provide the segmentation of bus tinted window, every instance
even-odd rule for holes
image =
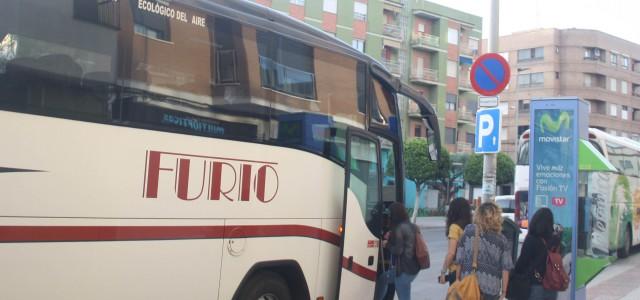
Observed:
[[[170,4],[176,15],[170,16],[148,9],[145,3],[152,3],[154,8],[166,5],[159,1],[68,1],[66,7],[47,1],[26,0],[3,3],[3,17],[0,23],[0,109],[78,120],[204,136],[280,145],[309,151],[343,163],[345,156],[345,134],[347,125],[365,129],[365,94],[367,65],[353,58],[324,48],[313,47],[302,42],[216,15],[212,12],[177,3]],[[34,15],[43,16],[39,22],[17,22],[32,19]]]
[[[521,141],[521,143],[518,148],[517,159],[517,164],[520,165],[529,165],[529,140],[523,140],[525,141]]]

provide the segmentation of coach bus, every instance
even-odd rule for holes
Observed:
[[[275,11],[246,1],[146,0],[6,0],[0,4],[0,265],[0,292],[5,299],[371,299],[380,269],[380,242],[384,205],[404,199],[401,128],[397,101],[402,97],[415,103],[429,132],[428,155],[436,160],[440,143],[438,122],[434,110],[424,98],[389,74],[379,63],[329,35]]]
[[[627,138],[615,136],[595,128],[589,128],[589,141],[592,146],[605,157],[615,170],[611,172],[607,171],[585,172],[580,179],[584,187],[579,203],[579,248],[583,249],[585,254],[600,256],[616,255],[621,258],[627,257],[632,247],[640,244],[640,143]],[[516,218],[522,225],[526,226],[528,195],[529,161],[529,130],[520,135],[515,178],[516,212]]]

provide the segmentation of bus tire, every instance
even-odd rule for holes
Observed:
[[[631,247],[631,234],[629,226],[625,227],[624,235],[624,239],[622,247],[618,250],[618,257],[621,258],[625,258],[629,256]]]
[[[283,277],[274,272],[268,271],[260,271],[251,277],[242,288],[238,297],[239,300],[291,300],[291,293],[287,284]]]

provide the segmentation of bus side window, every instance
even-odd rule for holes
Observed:
[[[382,127],[389,130],[392,135],[397,136],[397,117],[395,104],[396,102],[393,96],[379,81],[374,79],[373,82],[373,87],[371,107],[371,124],[374,126]]]
[[[382,137],[379,137],[381,150],[382,182],[382,200],[385,202],[395,202],[398,198],[397,181],[396,154],[394,142]]]

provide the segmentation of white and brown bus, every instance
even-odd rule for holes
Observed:
[[[397,101],[402,96],[416,103],[434,141],[426,152],[437,157],[439,130],[436,115],[426,100],[391,76],[380,64],[325,33],[269,9],[245,1],[145,0],[4,0],[0,5],[0,250],[0,299],[372,299],[378,268],[383,203],[403,200],[402,137]]]

